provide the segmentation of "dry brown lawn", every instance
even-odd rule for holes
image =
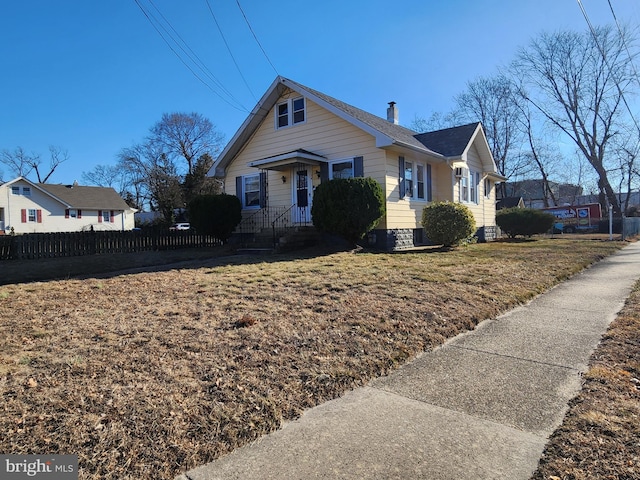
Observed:
[[[553,239],[524,242],[499,242],[475,245],[446,252],[430,249],[395,254],[307,252],[296,256],[211,259],[159,271],[0,286],[0,453],[63,453],[79,455],[81,479],[170,479],[181,472],[210,461],[279,427],[282,421],[299,416],[302,411],[367,382],[480,322],[527,300],[623,246],[623,242]]]

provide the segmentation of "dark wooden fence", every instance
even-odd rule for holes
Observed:
[[[93,231],[95,232],[41,233],[0,236],[0,260],[17,259],[34,259],[117,253],[126,253],[221,246],[223,242],[211,236],[197,234],[191,231],[160,232],[150,231]]]

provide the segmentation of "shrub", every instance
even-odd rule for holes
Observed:
[[[385,200],[382,188],[378,182],[371,178],[352,178],[348,179],[336,179],[323,182],[315,189],[311,211],[313,224],[321,231],[338,235],[355,244],[365,236],[378,222],[385,212]]]
[[[202,195],[194,197],[188,204],[188,208],[190,224],[199,233],[213,236],[225,242],[226,242],[242,219],[241,212],[241,202],[236,196],[225,194],[216,194],[214,195]]]
[[[553,226],[556,220],[552,214],[535,209],[529,208],[519,208],[515,207],[498,211],[496,215],[496,223],[510,238],[514,238],[518,235],[529,237],[535,234],[540,234],[549,231]]]
[[[459,203],[445,202],[434,202],[423,209],[422,216],[422,222],[427,238],[432,242],[436,244],[441,244],[446,247],[456,246],[473,235],[476,229],[475,222],[472,212],[464,205]]]

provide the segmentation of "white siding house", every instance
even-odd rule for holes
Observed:
[[[0,231],[17,234],[84,231],[92,229],[97,230],[131,230],[134,226],[134,209],[130,208],[122,198],[112,188],[83,186],[34,183],[23,177],[19,177],[0,186]]]

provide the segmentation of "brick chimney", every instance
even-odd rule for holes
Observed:
[[[398,121],[399,113],[398,109],[396,106],[396,102],[392,101],[388,103],[389,107],[387,109],[387,119],[388,121],[397,125],[399,124],[399,119]]]

